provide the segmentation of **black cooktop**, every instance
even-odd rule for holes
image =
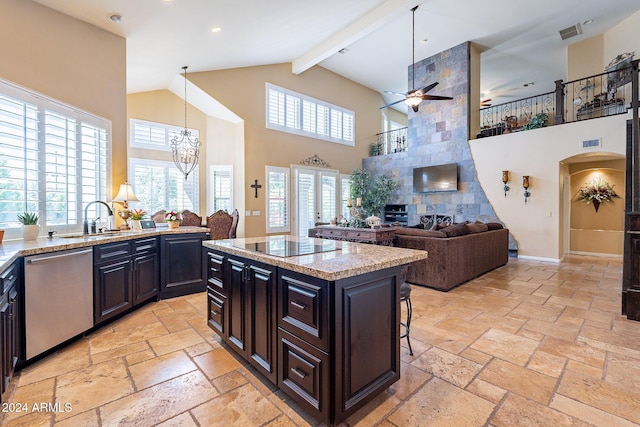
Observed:
[[[258,252],[274,256],[285,257],[304,255],[318,253],[340,250],[341,246],[340,242],[332,240],[324,240],[320,242],[312,239],[297,241],[289,241],[284,238],[278,238],[270,237],[268,241],[264,242],[238,244],[234,243],[234,246],[244,249]]]

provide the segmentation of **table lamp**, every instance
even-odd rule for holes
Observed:
[[[131,212],[128,208],[128,202],[139,201],[133,192],[132,186],[127,182],[126,182],[122,184],[121,183],[119,191],[115,198],[114,197],[113,202],[119,202],[123,203],[124,209],[119,211],[118,214],[123,220],[124,222],[120,227],[121,230],[129,230],[130,228],[128,222],[129,217],[131,216]]]

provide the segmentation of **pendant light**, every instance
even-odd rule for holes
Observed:
[[[185,89],[184,93],[185,113],[185,121],[184,130],[181,131],[179,137],[178,135],[174,136],[170,143],[174,162],[176,166],[184,175],[185,181],[187,180],[189,174],[194,170],[198,163],[199,153],[199,148],[202,145],[198,138],[191,138],[191,132],[187,127],[187,66],[183,66],[184,74],[184,79]]]

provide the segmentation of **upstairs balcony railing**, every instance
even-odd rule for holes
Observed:
[[[394,129],[387,132],[376,134],[376,141],[371,144],[370,149],[370,156],[384,155],[394,153],[406,151],[408,140],[407,133],[408,127],[404,127],[402,128]]]
[[[630,59],[625,63],[609,68],[607,72],[567,82],[556,80],[556,91],[480,109],[481,129],[478,138],[526,130],[534,128],[561,124],[625,113],[631,107],[634,97],[638,98],[638,88],[633,88],[632,80],[633,74],[638,72],[638,60],[631,62]]]

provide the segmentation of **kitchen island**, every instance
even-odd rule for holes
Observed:
[[[208,324],[229,346],[287,394],[301,407],[318,420],[329,425],[340,423],[400,378],[400,312],[399,295],[404,265],[427,258],[425,251],[293,236],[269,236],[255,238],[206,241],[208,276]]]

